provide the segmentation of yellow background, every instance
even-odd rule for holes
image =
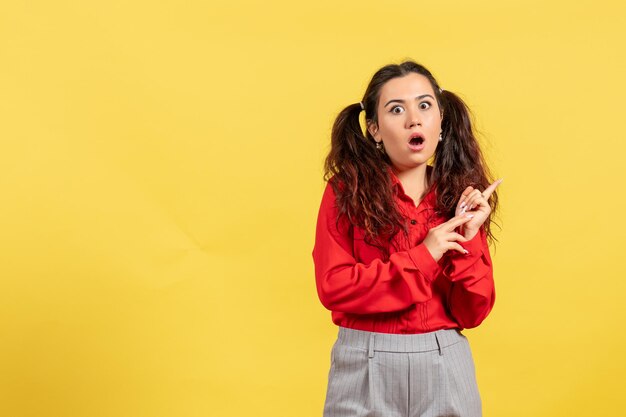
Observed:
[[[321,416],[335,327],[316,296],[311,255],[315,221],[323,187],[322,166],[334,117],[343,106],[359,101],[372,74],[382,65],[411,57],[431,69],[443,88],[460,93],[474,112],[483,148],[496,177],[502,177],[499,243],[492,250],[498,292],[494,310],[479,328],[464,331],[472,346],[485,416],[565,416],[618,415],[625,406],[624,214],[624,47],[626,7],[623,2],[582,1],[298,2],[57,1],[5,2],[0,11],[0,416],[171,416]]]

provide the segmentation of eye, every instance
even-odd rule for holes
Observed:
[[[420,105],[419,105],[421,109],[427,109],[431,107],[431,103],[427,101],[423,101],[425,102],[420,103]],[[422,106],[425,105],[427,106]]]
[[[400,106],[393,106],[390,111],[391,113],[396,114],[400,114],[405,110]]]

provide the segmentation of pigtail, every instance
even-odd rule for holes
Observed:
[[[336,195],[339,217],[345,215],[351,224],[364,229],[366,242],[380,249],[385,259],[389,256],[389,244],[396,244],[391,240],[402,228],[408,236],[408,227],[404,224],[404,219],[395,204],[391,179],[387,171],[390,167],[388,157],[376,147],[373,138],[365,136],[359,122],[359,117],[362,110],[360,102],[348,106],[339,113],[332,127],[331,140],[331,149],[324,163],[325,172],[324,179],[330,182]]]
[[[331,140],[331,150],[325,161],[325,181],[334,176],[344,184],[341,184],[356,193],[358,189],[359,177],[361,173],[358,168],[376,171],[380,166],[380,157],[376,154],[376,150],[367,140],[362,131],[359,121],[361,109],[360,102],[348,106],[339,113],[332,127]],[[332,181],[333,188],[338,186]]]
[[[470,110],[463,100],[457,95],[445,89],[440,95],[444,115],[442,123],[442,140],[439,144],[434,156],[434,164],[433,179],[437,185],[438,206],[443,213],[449,217],[453,217],[458,199],[467,186],[471,186],[484,190],[491,184],[493,180],[481,151],[472,126],[472,115]],[[497,191],[494,191],[489,200],[492,210],[490,217],[484,224],[485,231],[492,240],[496,239],[491,232],[491,217],[496,211],[498,203]]]

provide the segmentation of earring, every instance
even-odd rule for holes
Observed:
[[[439,138],[440,143],[443,139],[442,134],[443,133],[440,133]]]
[[[380,142],[376,142],[376,145],[375,145],[378,150],[382,150],[383,146],[382,148],[382,141]]]

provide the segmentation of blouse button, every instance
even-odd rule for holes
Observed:
[[[418,223],[417,222],[415,219],[411,219],[410,222],[413,226],[414,225]]]

